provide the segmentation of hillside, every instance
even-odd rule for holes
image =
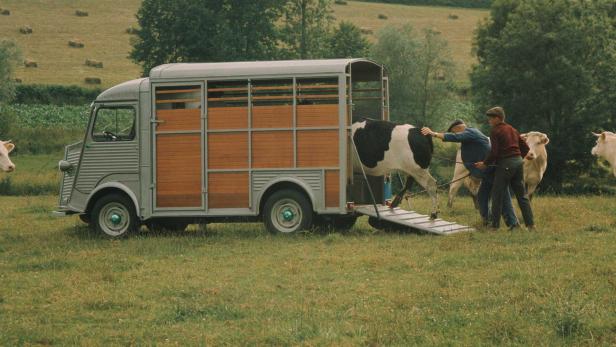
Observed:
[[[10,16],[0,15],[0,37],[15,40],[22,49],[24,58],[36,61],[38,68],[19,66],[16,75],[23,83],[68,84],[86,85],[84,80],[87,76],[101,78],[103,88],[140,76],[140,68],[127,58],[130,51],[130,35],[126,33],[126,29],[136,24],[135,14],[141,1],[137,0],[114,1],[108,0],[89,1],[85,0],[2,0],[0,8],[11,10]],[[349,1],[347,5],[334,5],[335,15],[338,20],[349,20],[364,29],[374,32],[368,36],[372,39],[379,28],[389,24],[399,25],[409,23],[417,29],[432,27],[442,32],[443,37],[449,41],[453,57],[460,68],[460,79],[466,79],[465,75],[473,61],[470,51],[473,31],[478,21],[489,13],[483,10],[437,7],[428,7],[370,3]],[[86,58],[103,62],[103,69],[85,66]],[[84,43],[84,48],[70,48],[67,41],[76,39]],[[29,25],[33,30],[33,34],[21,34],[19,28]],[[88,11],[88,16],[80,17],[75,15],[76,10]],[[387,15],[386,20],[376,18],[379,14]],[[449,19],[454,13],[459,19]]]

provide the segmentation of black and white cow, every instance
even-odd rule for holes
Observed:
[[[436,218],[438,213],[437,190],[436,180],[430,174],[428,168],[432,159],[433,145],[431,137],[422,135],[420,129],[408,124],[399,125],[386,121],[368,119],[352,124],[352,136],[361,162],[367,175],[376,176],[382,176],[394,170],[404,171],[408,176],[404,189],[395,197],[392,207],[398,206],[405,191],[409,189],[414,178],[429,194],[432,200],[432,210],[431,217]],[[354,162],[354,172],[362,172],[358,162]]]

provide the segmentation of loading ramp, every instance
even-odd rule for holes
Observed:
[[[474,228],[443,220],[439,218],[431,220],[429,216],[412,211],[405,210],[398,207],[392,209],[388,206],[377,203],[378,215],[375,209],[375,205],[362,205],[354,207],[354,211],[359,214],[364,215],[401,226],[429,233],[441,235],[450,235],[455,233],[464,232],[475,231]]]

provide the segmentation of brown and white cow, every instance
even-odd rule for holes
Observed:
[[[532,195],[541,181],[546,170],[547,166],[547,152],[544,146],[549,143],[549,139],[546,134],[539,132],[533,131],[520,135],[525,140],[529,147],[529,152],[524,159],[524,180],[528,196],[532,199]],[[454,171],[454,175],[452,181],[457,181],[450,185],[448,207],[452,207],[454,199],[459,189],[463,185],[469,190],[477,208],[477,194],[481,180],[470,176],[462,180],[457,180],[469,174],[469,173],[462,163],[460,150],[458,149]]]
[[[15,170],[15,166],[9,157],[9,153],[15,148],[15,145],[9,141],[0,141],[0,170],[4,172],[11,172]]]
[[[394,170],[404,171],[408,176],[404,191],[409,189],[413,178],[428,192],[432,201],[432,208],[431,217],[436,219],[438,212],[437,189],[437,182],[430,174],[428,168],[432,159],[433,145],[431,137],[422,135],[420,129],[408,124],[399,125],[386,121],[368,119],[352,124],[352,135],[360,160],[367,175],[382,176]],[[391,206],[395,206],[402,200],[402,194],[398,194]],[[354,172],[361,172],[361,167],[358,162],[354,162]]]
[[[614,176],[616,176],[616,135],[612,132],[605,131],[599,134],[594,132],[593,135],[597,137],[596,145],[592,148],[591,153],[593,155],[607,160],[612,168]]]

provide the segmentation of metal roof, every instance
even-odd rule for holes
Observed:
[[[330,74],[345,73],[348,65],[355,63],[366,63],[380,67],[380,65],[372,61],[365,59],[322,59],[320,60],[296,60],[274,61],[229,62],[219,63],[180,63],[166,64],[155,67],[150,72],[150,76],[151,80],[162,79],[199,78],[246,76],[290,75],[313,74]]]
[[[96,101],[106,101],[129,100],[138,100],[140,88],[143,90],[149,88],[149,83],[142,83],[148,80],[146,77],[138,79],[127,81],[120,84],[112,87],[102,92],[96,99]]]

